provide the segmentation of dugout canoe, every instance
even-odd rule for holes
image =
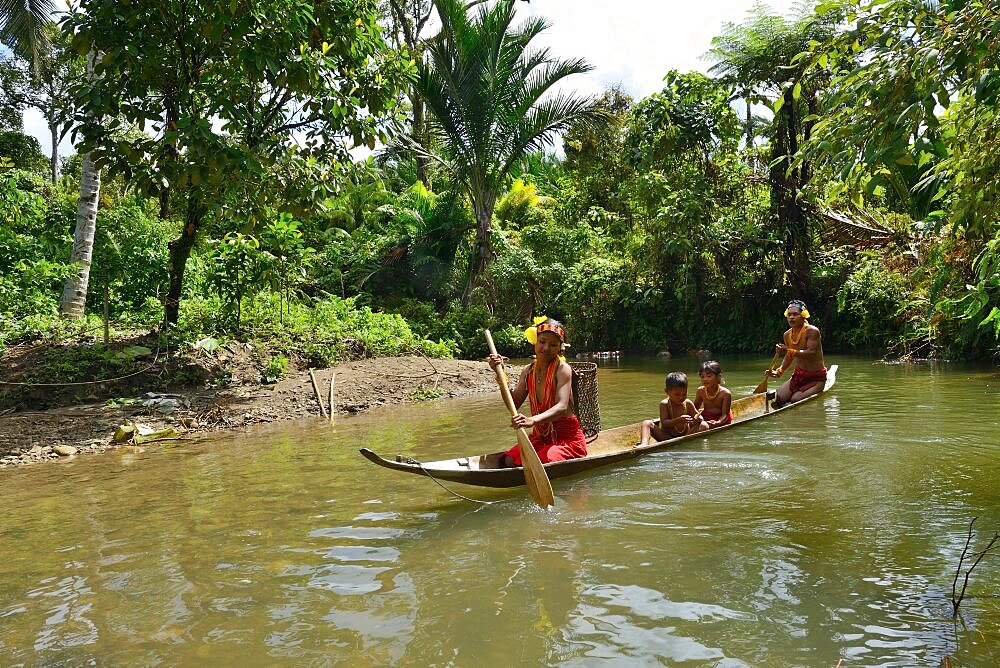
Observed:
[[[639,447],[641,422],[601,431],[587,446],[588,457],[543,464],[549,479],[561,478],[640,457],[645,454],[677,446],[687,440],[705,438],[759,419],[769,417],[808,403],[831,389],[835,385],[838,366],[833,364],[829,369],[823,392],[796,403],[774,408],[765,394],[755,394],[732,401],[733,423],[708,431],[678,437]],[[525,481],[522,467],[505,468],[498,465],[501,452],[435,461],[421,462],[399,454],[394,461],[386,459],[366,448],[361,448],[360,453],[373,463],[397,471],[475,486],[501,488],[523,486]]]

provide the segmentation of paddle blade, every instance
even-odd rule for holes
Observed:
[[[527,487],[530,494],[543,509],[554,505],[554,496],[550,481],[539,458],[524,429],[518,429],[518,443]]]
[[[778,362],[781,356],[780,352],[776,351],[773,357],[769,368],[764,373],[764,377],[762,381],[755,389],[752,394],[760,394],[766,392],[768,382],[770,375],[770,373]]]

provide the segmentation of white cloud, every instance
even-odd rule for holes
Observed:
[[[725,22],[739,23],[745,20],[755,0],[696,0],[692,2],[673,0],[531,0],[530,4],[518,3],[520,15],[538,14],[548,19],[552,26],[537,39],[538,44],[549,47],[553,55],[564,58],[583,57],[595,68],[591,73],[568,78],[566,86],[588,94],[599,93],[617,83],[621,83],[626,92],[638,99],[661,89],[663,76],[670,70],[706,72],[713,63],[701,57],[711,48],[711,39],[719,34]],[[771,0],[768,4],[776,13],[791,13],[794,0]]]
[[[519,16],[542,15],[553,25],[536,40],[538,45],[549,47],[553,55],[563,58],[583,57],[595,68],[593,72],[568,78],[564,86],[586,94],[597,94],[617,83],[621,83],[625,91],[637,99],[657,91],[662,87],[662,78],[670,69],[706,71],[713,63],[702,58],[725,22],[741,23],[754,4],[754,0],[576,0],[531,0],[530,4],[517,2]],[[41,115],[32,113],[25,117],[26,132],[38,137],[46,154],[51,143]],[[778,13],[789,14],[796,0],[771,0],[768,4]],[[60,154],[72,153],[70,142],[65,139],[60,146]]]

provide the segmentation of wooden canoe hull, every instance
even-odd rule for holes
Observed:
[[[832,388],[836,381],[837,364],[829,368],[823,392],[796,403],[773,409],[765,394],[756,394],[732,401],[734,419],[731,424],[705,432],[687,435],[639,447],[641,422],[602,431],[589,444],[587,457],[543,464],[549,479],[562,478],[636,458],[648,453],[671,448],[690,439],[698,439],[794,408],[815,399]],[[429,462],[420,462],[400,456],[395,460],[387,460],[367,448],[361,448],[361,454],[374,463],[389,469],[468,485],[497,488],[517,487],[526,484],[522,467],[502,468],[498,466],[500,452]]]

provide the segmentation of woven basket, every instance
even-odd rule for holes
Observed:
[[[587,437],[593,437],[600,431],[601,425],[597,371],[598,367],[596,363],[588,362],[568,361],[574,372],[574,394],[576,413],[580,422],[582,430]]]

